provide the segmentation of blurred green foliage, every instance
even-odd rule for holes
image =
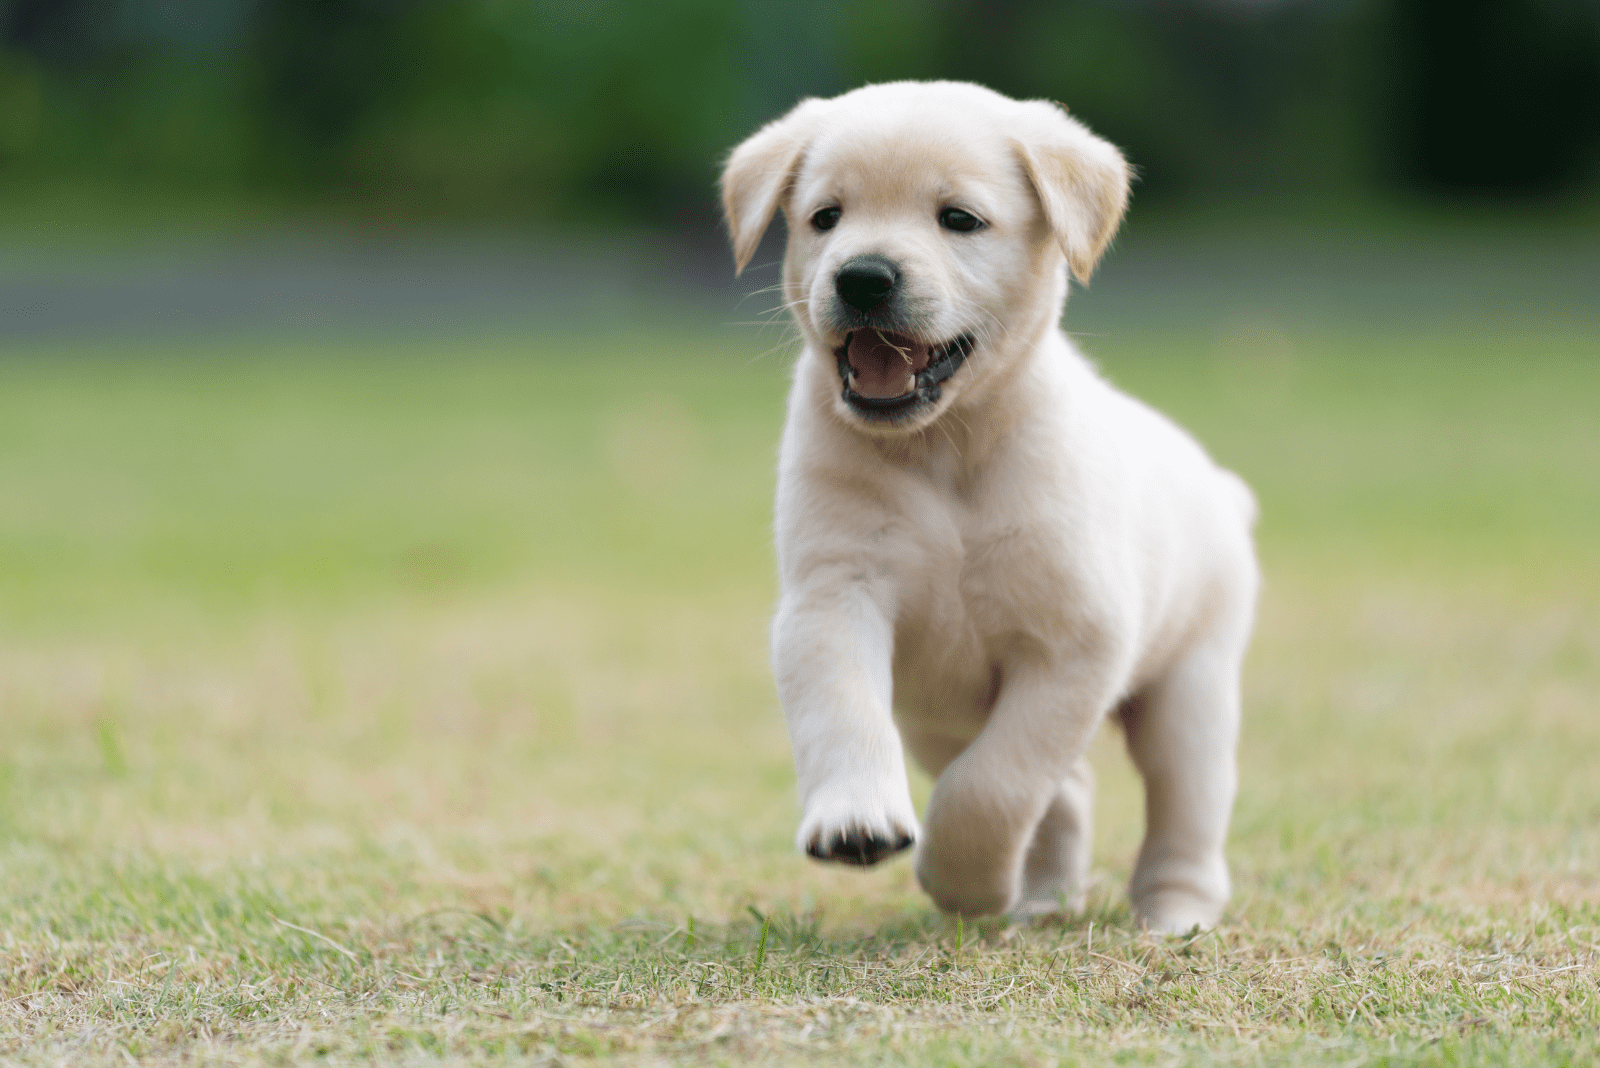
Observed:
[[[167,198],[202,193],[320,204],[390,218],[509,216],[535,224],[619,222],[702,226],[715,207],[710,191],[725,148],[805,95],[831,94],[868,80],[944,77],[977,80],[1014,95],[1058,98],[1125,149],[1146,175],[1140,195],[1187,203],[1217,197],[1355,198],[1399,190],[1495,197],[1579,197],[1600,189],[1600,4],[1592,0],[956,0],[781,3],[718,0],[0,0],[0,191],[76,186]]]

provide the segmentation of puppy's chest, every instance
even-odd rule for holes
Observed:
[[[902,625],[927,630],[968,629],[983,637],[1007,632],[1036,616],[1041,602],[1059,596],[1068,580],[1062,568],[1066,547],[1055,532],[1028,528],[1013,521],[970,515],[953,517],[940,538],[931,540],[899,576]]]
[[[932,535],[896,577],[898,588],[894,667],[896,704],[903,714],[921,720],[949,720],[941,726],[958,733],[979,727],[989,711],[1008,650],[1056,626],[1051,622],[1074,596],[1067,548],[1058,531],[1041,528],[1003,513],[974,511],[958,507],[945,509],[944,521],[923,530]]]

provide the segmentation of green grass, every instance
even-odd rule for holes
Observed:
[[[687,328],[664,335],[102,345],[10,352],[0,371],[0,1064],[169,1063],[1586,1064],[1600,1057],[1600,714],[1600,346],[1591,329],[1515,325],[1404,336],[1350,324],[1089,338],[1111,376],[1177,415],[1258,488],[1268,584],[1248,676],[1241,792],[1230,851],[1238,890],[1223,929],[1197,939],[1157,940],[1132,928],[1122,888],[1139,835],[1139,791],[1112,735],[1095,743],[1102,784],[1091,911],[1061,924],[1011,930],[998,920],[958,928],[929,909],[903,861],[867,874],[816,867],[792,851],[795,808],[786,741],[765,665],[765,621],[774,593],[767,521],[787,356],[754,357],[775,339]]]

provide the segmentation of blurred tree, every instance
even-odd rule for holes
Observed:
[[[70,183],[180,201],[192,189],[395,217],[515,217],[539,224],[710,225],[716,169],[728,146],[805,95],[829,95],[865,81],[935,77],[974,79],[1016,96],[1056,98],[1125,150],[1146,175],[1139,196],[1193,204],[1221,198],[1372,196],[1399,185],[1504,197],[1568,195],[1600,187],[1600,0],[809,0],[162,0],[0,0],[0,186],[54,189]]]
[[[29,53],[41,62],[68,68],[79,67],[103,49],[106,31],[116,7],[114,0],[9,0],[0,7],[0,38],[9,49]]]
[[[1593,0],[1395,0],[1391,25],[1397,56],[1393,110],[1381,120],[1387,127],[1396,170],[1403,178],[1435,188],[1493,194],[1551,193],[1600,177],[1600,4]]]
[[[358,193],[400,210],[433,214],[504,210],[552,217],[655,217],[686,197],[703,198],[705,162],[721,150],[731,124],[738,80],[734,72],[736,9],[724,0],[683,0],[646,6],[613,2],[350,0],[277,0],[265,5],[248,47],[268,174]]]
[[[349,179],[349,144],[405,84],[399,26],[411,5],[397,0],[276,0],[260,4],[245,44],[244,58],[253,113],[245,119],[256,125],[257,175],[275,180],[337,186]]]
[[[0,0],[0,178],[45,185],[88,184],[146,191],[238,186],[244,176],[244,145],[249,133],[241,122],[237,57],[227,50],[242,24],[248,0],[221,0],[193,7],[167,0]]]

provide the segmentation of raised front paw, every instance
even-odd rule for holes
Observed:
[[[808,807],[797,838],[798,847],[814,859],[860,866],[870,866],[908,849],[916,842],[918,827],[907,800],[902,806],[866,800],[854,804],[842,791],[829,796],[814,798]]]
[[[819,836],[807,842],[806,852],[815,859],[864,866],[870,866],[914,845],[914,837],[902,831],[896,831],[892,839],[874,831],[853,827],[840,831],[834,831],[825,838]]]

